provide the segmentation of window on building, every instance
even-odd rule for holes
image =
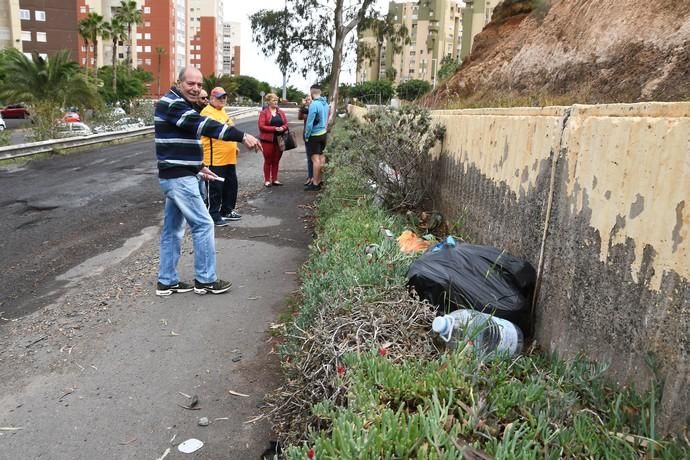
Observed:
[[[150,12],[150,7],[146,6],[145,6],[143,10],[144,10],[144,14],[150,14],[151,10]]]
[[[151,46],[145,46],[144,48],[144,52],[149,53],[151,52]]]
[[[416,55],[416,52],[414,51],[410,51],[410,56],[412,56]]]
[[[43,59],[47,59],[48,57],[47,53],[39,53],[39,57]]]
[[[25,52],[23,53],[28,59],[32,60],[32,53]]]
[[[85,6],[81,6],[80,9],[80,13],[87,13],[87,7]]]
[[[120,59],[124,59],[125,57],[124,53],[118,53],[118,58]]]
[[[147,65],[151,65],[151,63],[152,63],[150,58],[148,58],[144,60],[145,64]]]
[[[141,40],[142,39],[142,35],[141,33],[137,33],[136,36],[137,40]]]
[[[45,11],[37,10],[35,12],[35,20],[38,21],[42,21],[40,22],[46,21],[46,13]]]
[[[26,9],[20,9],[20,19],[23,20],[30,20],[31,18],[30,10]]]
[[[36,32],[36,41],[39,42],[47,42],[47,33],[45,32]]]
[[[143,65],[143,60],[141,59],[137,59],[137,65],[139,66]]]
[[[143,51],[143,47],[141,46],[137,46],[136,48],[138,53],[141,53]]]
[[[151,34],[149,33],[145,33],[144,35],[144,39],[149,40],[151,39]]]
[[[30,31],[22,31],[21,33],[21,37],[22,41],[31,41],[32,39],[32,35]]]
[[[145,21],[144,23],[144,27],[147,28],[151,27],[151,25],[150,21]]]

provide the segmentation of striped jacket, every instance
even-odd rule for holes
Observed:
[[[227,141],[242,141],[244,132],[206,117],[201,116],[196,112],[191,104],[179,94],[177,89],[173,87],[156,103],[154,119],[156,155],[158,161],[159,177],[166,179],[195,175],[203,167],[203,149],[200,136],[206,136]]]

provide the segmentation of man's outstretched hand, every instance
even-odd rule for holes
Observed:
[[[243,140],[243,144],[248,148],[252,150],[259,151],[263,151],[260,141],[253,136],[245,132]]]

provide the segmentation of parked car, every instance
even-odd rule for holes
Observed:
[[[57,138],[65,138],[79,136],[85,136],[93,134],[92,130],[86,124],[79,122],[73,122],[69,123],[59,123],[57,127]]]
[[[30,115],[27,107],[22,102],[17,104],[11,104],[0,110],[0,115],[5,119],[27,119]]]
[[[6,124],[4,120],[0,114],[0,132],[5,130],[6,128]]]
[[[62,122],[67,123],[81,122],[81,120],[80,116],[77,112],[69,111],[63,115]]]

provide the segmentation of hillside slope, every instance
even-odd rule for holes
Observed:
[[[423,104],[432,107],[527,103],[531,105],[550,103],[589,103],[690,100],[690,0],[658,0],[651,2],[631,0],[506,0],[495,9],[491,22],[475,38],[471,55],[455,74],[422,100]]]

